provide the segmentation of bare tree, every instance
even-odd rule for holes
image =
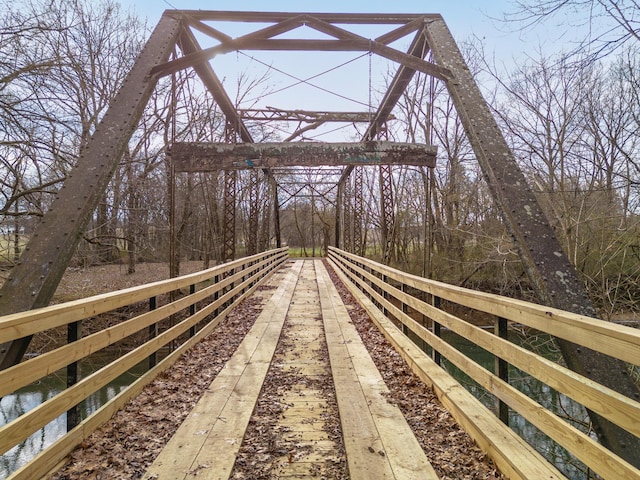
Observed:
[[[558,19],[569,28],[582,28],[585,32],[584,37],[580,43],[571,53],[581,55],[583,60],[593,61],[616,51],[631,43],[638,45],[640,41],[640,18],[638,14],[640,7],[638,0],[516,0],[514,4],[514,10],[504,16],[507,22],[517,22],[526,28]],[[590,50],[590,55],[584,56],[585,50]]]
[[[69,170],[77,162],[76,151],[89,138],[121,84],[142,45],[143,27],[135,18],[123,15],[118,4],[109,0],[89,4],[75,0],[54,0],[47,3],[29,0],[22,2],[5,2],[6,8],[0,28],[1,69],[0,92],[3,137],[0,141],[0,160],[4,167],[0,186],[5,202],[0,208],[0,215],[41,216]],[[99,225],[107,225],[106,215],[109,211],[105,206]],[[111,210],[113,217],[118,212]]]

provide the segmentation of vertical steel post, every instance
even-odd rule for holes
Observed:
[[[223,237],[223,262],[231,261],[235,258],[236,240],[235,242],[236,219],[236,196],[237,174],[236,170],[226,170],[224,173],[225,188],[224,195],[224,214]]]
[[[409,311],[409,308],[403,299],[402,304],[402,312],[408,315]],[[406,324],[402,323],[402,330],[405,335],[408,335],[409,331],[409,329]],[[401,288],[402,292],[406,294],[408,289],[406,284],[402,282]]]
[[[195,303],[191,303],[189,306],[189,316],[194,316],[196,312],[196,307]],[[191,328],[190,326],[189,336],[192,337],[195,335],[196,331],[196,327],[194,324]],[[189,294],[192,295],[195,293],[195,284],[191,284],[189,288]]]
[[[432,331],[437,337],[441,337],[441,324],[432,319]],[[435,363],[441,366],[441,354],[434,348],[432,348],[432,357]],[[441,300],[439,296],[432,295],[432,305],[436,308],[440,309],[441,305]]]
[[[248,186],[249,190],[248,194],[249,200],[249,225],[247,233],[248,236],[247,241],[247,250],[246,254],[249,256],[257,253],[258,244],[258,213],[259,209],[258,200],[258,177],[259,173],[256,169],[249,172],[249,184]]]
[[[220,296],[220,292],[217,288],[213,295],[213,302],[217,301]],[[218,284],[220,280],[220,276],[215,274],[214,279],[214,284]],[[220,312],[220,308],[216,308],[213,313],[214,318],[218,316]]]
[[[263,190],[264,200],[263,204],[261,205],[262,217],[262,222],[260,226],[260,230],[258,242],[258,250],[261,252],[267,251],[269,248],[271,218],[272,208],[271,210],[272,197],[269,193],[270,184],[267,183]]]
[[[353,252],[353,236],[352,234],[353,230],[352,199],[351,178],[347,177],[341,184],[344,186],[343,203],[344,203],[343,212],[343,244],[342,248],[347,251]]]
[[[81,421],[80,417],[79,406],[74,404],[67,412],[66,417],[66,427],[68,432],[78,425]],[[67,328],[67,342],[70,343],[77,341],[81,338],[81,322],[79,321],[68,323]],[[67,366],[66,371],[66,382],[67,388],[71,387],[77,383],[78,379],[78,362],[74,361]]]
[[[342,239],[341,238],[341,230],[343,222],[343,210],[344,182],[340,182],[337,187],[336,201],[335,212],[334,235],[335,240],[334,244],[336,248],[341,248]]]
[[[509,381],[509,369],[508,371],[509,363],[497,356],[495,356],[495,373],[500,379],[508,383]],[[498,316],[495,320],[494,333],[501,338],[506,339],[508,338],[508,323],[506,319]],[[496,404],[497,415],[502,422],[507,425],[509,424],[509,409],[507,404],[499,399],[497,399]]]
[[[158,326],[157,322],[152,323],[148,328],[148,333],[147,337],[150,340],[156,337],[158,333]],[[151,369],[157,365],[157,350],[155,350],[148,356],[148,368]],[[149,299],[149,311],[154,311],[157,307],[157,298],[158,297],[154,296]]]
[[[395,221],[394,214],[393,189],[392,171],[390,165],[380,165],[379,170],[380,195],[381,209],[381,233],[382,263],[388,265],[390,262],[393,249],[394,237],[394,225]]]
[[[274,178],[270,177],[271,181],[272,191],[273,211],[274,217],[274,231],[276,238],[276,248],[281,248],[282,246],[280,224],[280,206],[278,196],[278,189],[277,184]]]
[[[364,209],[363,198],[363,174],[362,167],[355,167],[354,170],[353,203],[353,253],[360,256],[364,256],[363,233]]]

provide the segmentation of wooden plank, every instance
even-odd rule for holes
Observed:
[[[526,372],[555,389],[582,404],[587,408],[601,415],[637,436],[640,436],[640,425],[636,420],[640,415],[640,403],[592,380],[481,329],[401,291],[393,286],[382,283],[380,279],[364,270],[358,269],[360,273],[375,284],[385,289],[386,293],[405,303],[418,312],[423,314]],[[408,327],[422,337],[418,332],[424,328],[405,314],[382,296],[368,287],[369,292]],[[428,338],[422,338],[429,343]]]
[[[303,262],[296,262],[261,313],[252,328],[238,348],[236,352],[211,385],[208,391],[175,434],[143,477],[147,479],[169,479],[186,478],[194,472],[207,478],[228,478],[265,377],[280,334],[299,273]]]
[[[322,317],[313,261],[306,261],[288,316],[286,335],[283,340],[287,348],[279,354],[276,367],[278,371],[291,372],[291,381],[278,392],[278,400],[283,407],[274,429],[279,432],[277,442],[288,454],[277,455],[271,461],[271,477],[276,478],[303,478],[326,477],[328,466],[327,461],[331,458],[340,459],[339,444],[330,434],[332,419],[337,419],[337,411],[329,396],[322,386],[324,382],[329,381],[330,369],[328,358],[324,355],[322,346],[326,344],[322,323]]]
[[[44,354],[25,361],[4,370],[0,371],[0,397],[64,367],[72,362],[83,358],[181,310],[192,304],[211,296],[233,280],[230,277],[223,281],[202,289],[193,294],[121,323]],[[219,298],[215,302],[208,304],[208,311],[213,311],[256,279],[255,277],[250,277]],[[272,267],[268,269],[255,276],[259,277],[273,268]],[[239,272],[237,276],[239,281],[243,272]]]
[[[39,405],[12,422],[0,428],[0,452],[5,452],[66,411],[137,364],[181,334],[206,316],[209,311],[205,308],[189,319],[177,325],[120,358],[118,362],[113,362],[85,378],[66,390]]]
[[[6,451],[26,438],[31,434],[117,377],[148,357],[152,353],[176,338],[203,319],[215,310],[216,304],[210,304],[168,330],[144,343],[144,344],[122,356],[117,362],[112,362],[54,397],[44,402],[10,423],[0,427],[0,453]],[[236,294],[240,294],[245,287],[241,284],[220,298],[230,297]],[[251,282],[247,279],[247,285]]]
[[[457,317],[416,298],[391,285],[383,283],[379,278],[362,269],[356,270],[376,285],[384,289],[386,293],[420,313],[435,321],[529,374],[546,384],[571,398],[637,436],[640,436],[640,423],[636,421],[640,416],[640,402],[636,401],[530,351],[498,337]],[[424,327],[405,314],[387,299],[370,288],[366,287],[369,293],[397,318],[426,342],[433,346],[430,334],[422,333]]]
[[[373,321],[421,379],[433,387],[441,402],[452,414],[456,420],[474,439],[480,447],[484,451],[494,460],[500,471],[510,478],[529,479],[535,478],[556,479],[566,478],[552,465],[547,462],[542,456],[500,421],[470,393],[433,361],[385,317],[381,313],[373,304],[337,267],[335,270],[352,294],[367,311]]]
[[[488,332],[454,316],[411,297],[407,303],[412,307],[479,346],[505,360],[512,365],[531,375],[546,384],[613,422],[637,436],[640,436],[640,424],[637,420],[640,416],[640,403],[554,362]],[[414,332],[424,327],[405,315],[402,321]],[[399,315],[403,314],[399,310],[393,309]]]
[[[437,478],[436,474],[406,421],[397,406],[389,404],[385,397],[388,389],[350,320],[348,313],[329,277],[321,261],[315,261],[326,335],[338,401],[351,479],[386,478],[411,479],[416,478]]]

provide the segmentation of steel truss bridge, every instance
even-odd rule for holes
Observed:
[[[304,184],[331,198],[337,209],[332,260],[377,324],[439,394],[442,400],[506,474],[516,478],[536,478],[523,465],[542,467],[538,457],[519,442],[516,452],[504,450],[513,437],[496,422],[476,423],[477,406],[465,411],[466,397],[444,379],[407,340],[409,329],[440,355],[459,358],[437,338],[439,325],[468,332],[438,306],[439,297],[496,315],[503,322],[521,322],[556,336],[568,369],[557,370],[538,359],[534,368],[525,354],[475,332],[467,334],[502,360],[539,375],[550,385],[585,404],[599,442],[561,425],[508,388],[504,364],[491,376],[469,365],[470,374],[509,408],[516,410],[606,478],[639,478],[640,457],[638,388],[628,373],[627,362],[638,364],[640,341],[637,331],[596,321],[595,310],[515,160],[442,17],[436,14],[352,14],[188,11],[166,10],[90,141],[81,150],[78,161],[0,293],[0,381],[3,396],[48,372],[48,362],[36,358],[20,363],[33,335],[53,326],[72,325],[99,310],[103,298],[79,303],[83,308],[47,306],[159,80],[186,69],[193,69],[226,118],[226,141],[221,143],[179,143],[169,146],[175,173],[223,170],[225,177],[225,268],[138,290],[150,298],[162,291],[194,286],[178,306],[192,310],[184,329],[190,330],[192,342],[213,330],[217,322],[199,324],[208,315],[217,318],[284,261],[283,249],[258,253],[259,241],[250,242],[247,259],[235,260],[236,171],[249,169],[256,180],[260,174],[272,185],[274,216],[278,227],[279,191],[293,197],[303,191],[288,181],[287,171],[328,172]],[[362,258],[362,173],[365,168],[379,169],[383,245],[388,249],[393,221],[393,165],[435,166],[436,151],[434,146],[389,142],[386,127],[398,102],[417,71],[443,83],[462,122],[474,153],[542,307],[466,291],[410,276]],[[379,105],[371,112],[340,112],[274,109],[241,110],[234,105],[211,61],[224,53],[246,51],[365,52],[393,61],[398,67]],[[15,445],[32,426],[41,424],[76,403],[88,392],[81,381],[63,393],[61,399],[0,428],[3,452]],[[362,123],[366,126],[359,142],[329,143],[292,141],[305,131],[325,122]],[[300,127],[282,143],[255,142],[246,120],[296,122]],[[75,339],[52,363],[61,368],[82,358],[81,344],[92,350],[106,347],[108,340]],[[70,426],[71,437],[31,471],[42,473],[85,436],[85,422]],[[174,333],[153,331],[138,357],[149,356]],[[219,26],[239,22],[260,28],[233,38]],[[374,38],[367,38],[353,31],[364,24],[388,30]],[[431,330],[412,322],[406,313],[413,308],[430,319]],[[194,299],[211,298],[210,306],[196,313]],[[126,298],[115,292],[108,308],[123,306]],[[159,315],[136,324],[141,329],[158,324]],[[429,302],[406,293],[409,287],[429,295]],[[301,28],[315,32],[310,37],[289,38]],[[409,39],[408,50],[397,49],[403,39]],[[553,467],[547,467],[551,479],[560,475]],[[202,37],[212,46],[200,46]],[[105,420],[106,413],[90,427]],[[158,367],[150,360],[151,372]]]

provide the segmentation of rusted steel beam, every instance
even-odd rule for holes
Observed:
[[[352,192],[353,196],[352,211],[353,233],[352,242],[353,253],[362,256],[364,253],[364,246],[363,225],[365,217],[364,212],[363,185],[363,172],[361,167],[355,167],[353,188]]]
[[[321,32],[332,36],[346,42],[353,42],[357,44],[368,44],[367,50],[389,59],[399,62],[400,64],[431,75],[435,77],[443,80],[449,77],[450,73],[447,69],[440,66],[424,60],[424,54],[420,57],[399,51],[386,45],[373,40],[368,39],[332,24],[316,18],[310,17],[307,21],[307,25]],[[419,37],[422,30],[420,27],[417,37]]]
[[[309,123],[314,123],[319,121],[324,122],[365,123],[371,121],[371,114],[368,112],[340,112],[297,110],[287,110],[281,109],[269,108],[267,109],[239,109],[238,112],[241,118],[256,121],[287,121]],[[391,114],[389,119],[395,119]]]
[[[358,35],[308,14],[304,14],[289,18],[279,23],[209,48],[188,54],[180,58],[154,68],[151,74],[164,76],[209,60],[218,55],[234,51],[249,50],[324,51],[369,51],[441,79],[449,78],[450,74],[447,69],[435,64],[397,50],[385,44]],[[335,40],[301,39],[273,39],[278,35],[294,29],[302,25],[306,25],[319,31],[335,37]]]
[[[258,221],[259,203],[258,192],[259,184],[258,171],[254,170],[249,173],[248,195],[249,199],[249,225],[246,242],[247,248],[246,252],[247,256],[258,253]]]
[[[190,27],[221,42],[227,42],[233,40],[233,38],[223,32],[204,23],[200,21],[191,18],[186,15],[183,17]]]
[[[436,147],[414,144],[388,142],[336,143],[295,142],[297,143],[245,143],[237,144],[215,143],[177,143],[172,146],[171,153],[178,172],[198,172],[231,169],[240,169],[291,166],[377,165],[394,164],[435,166]]]
[[[341,40],[305,39],[248,39],[240,38],[181,57],[154,68],[152,75],[165,76],[209,60],[219,55],[241,50],[268,51],[343,51],[365,52],[370,51],[391,60],[405,64],[416,70],[429,74],[440,79],[450,78],[450,72],[446,69],[427,61],[409,56],[402,52],[388,46],[363,38]]]
[[[365,141],[374,139],[380,132],[386,122],[390,117],[391,112],[406,89],[416,72],[417,71],[406,63],[400,63],[399,67],[376,112],[368,128],[363,137]],[[406,56],[422,60],[430,50],[422,29],[416,33],[408,50]]]
[[[156,79],[149,75],[151,68],[166,61],[172,51],[181,29],[180,22],[168,15],[164,15],[150,37],[111,105],[91,138],[81,150],[77,165],[71,172],[23,253],[18,264],[14,268],[0,291],[0,315],[27,310],[48,305],[86,227],[124,151],[156,84]],[[20,361],[29,344],[29,337],[0,346],[0,369],[6,368]]]
[[[380,198],[381,211],[382,263],[388,265],[390,262],[395,238],[395,220],[394,205],[393,182],[392,173],[390,165],[380,165],[379,170]]]
[[[223,261],[226,262],[234,260],[236,251],[236,205],[237,183],[237,171],[224,171],[224,183],[225,187],[224,194],[224,206],[223,245]]]
[[[428,18],[428,16],[421,16],[408,23],[399,27],[376,38],[375,41],[381,44],[387,45],[402,38],[419,29],[421,29],[425,22]]]
[[[162,76],[170,74],[185,68],[206,62],[217,55],[243,49],[245,44],[251,44],[251,42],[263,42],[268,39],[299,27],[303,25],[305,20],[305,14],[297,14],[278,23],[225,42],[207,49],[198,48],[197,51],[185,52],[185,56],[167,63],[163,65],[159,65],[152,70],[152,74]]]
[[[280,211],[279,196],[278,187],[277,183],[273,177],[269,177],[268,180],[270,184],[272,191],[273,214],[274,216],[274,232],[276,239],[276,248],[281,248],[282,244],[281,238],[280,223]]]
[[[274,176],[302,177],[321,174],[325,178],[332,176],[337,176],[341,175],[343,168],[341,167],[291,167],[283,167],[281,168],[274,168],[270,170]]]
[[[167,10],[165,13],[169,15],[187,15],[194,19],[203,21],[253,22],[258,23],[281,22],[290,18],[301,15],[300,13],[292,12],[261,12],[239,11],[176,10]],[[324,13],[306,13],[309,15],[331,23],[346,24],[404,24],[419,18],[438,19],[442,18],[440,14],[402,14],[384,13],[380,14],[376,13]]]
[[[569,260],[518,165],[469,70],[462,55],[443,20],[429,22],[425,28],[427,39],[437,63],[451,70],[454,77],[446,85],[463,124],[492,194],[502,214],[505,224],[515,243],[528,276],[541,302],[557,308],[592,317],[596,317],[596,312],[574,267]],[[558,339],[558,343],[566,363],[573,370],[597,382],[636,400],[640,397],[640,391],[633,381],[624,363],[583,347],[577,348],[574,344]],[[640,439],[603,418],[590,413],[594,428],[602,443],[633,465],[640,468]]]

